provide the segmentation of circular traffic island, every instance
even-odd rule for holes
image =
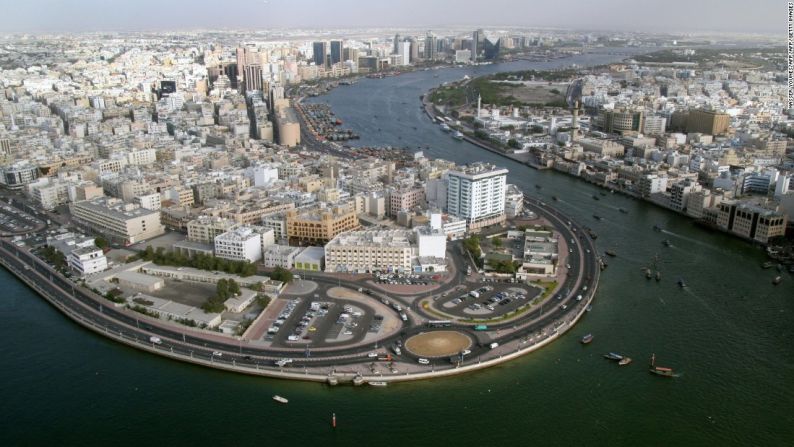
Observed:
[[[472,340],[466,334],[456,331],[446,330],[448,331],[435,331],[422,333],[408,338],[405,342],[405,348],[413,354],[422,357],[442,357],[456,355],[472,346]]]

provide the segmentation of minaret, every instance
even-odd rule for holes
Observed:
[[[579,102],[575,101],[573,110],[573,114],[571,130],[571,142],[575,141],[577,135],[578,127],[578,121],[577,123],[578,116]]]
[[[481,114],[480,115],[481,107],[481,96],[478,92],[477,107],[477,113],[476,118],[480,118]]]

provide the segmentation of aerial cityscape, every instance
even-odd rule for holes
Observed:
[[[113,9],[93,0],[69,7],[38,1],[10,9],[0,31],[0,240],[3,391],[8,409],[0,435],[2,445],[248,444],[274,442],[405,445],[509,443],[556,445],[789,445],[794,437],[794,352],[789,347],[794,325],[794,4],[757,6],[728,0],[714,13],[705,1],[652,7],[600,16],[595,4],[561,5],[555,13],[544,2],[497,1],[490,9],[466,0],[427,5],[425,15],[408,14],[426,6],[410,0],[387,7],[349,0],[338,7],[313,0],[233,2],[238,18],[207,2],[142,2]]]

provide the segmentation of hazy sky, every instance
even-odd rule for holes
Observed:
[[[217,28],[247,28],[251,29],[313,27],[428,27],[450,25],[508,25],[610,30],[685,31],[724,31],[776,33],[785,33],[786,1],[780,0],[390,0],[122,0],[0,0],[0,32],[25,32],[175,30]]]

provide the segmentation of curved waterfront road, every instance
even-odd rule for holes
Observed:
[[[286,357],[294,358],[293,365],[309,367],[333,367],[371,362],[366,355],[372,351],[369,347],[327,348],[313,349],[311,357],[303,358],[304,349],[259,348],[242,341],[234,343],[224,337],[188,329],[181,331],[165,323],[155,321],[127,309],[117,308],[100,296],[71,282],[27,250],[3,239],[0,246],[4,266],[27,283],[65,314],[86,327],[132,346],[172,357],[216,367],[250,373],[257,371],[267,375],[296,376],[271,366],[274,360]],[[495,341],[503,345],[515,340],[538,342],[556,333],[556,328],[565,323],[571,323],[591,299],[597,283],[598,271],[594,247],[582,229],[573,224],[569,227],[568,220],[554,209],[538,202],[528,201],[527,205],[554,224],[563,237],[570,239],[579,237],[577,248],[569,258],[572,273],[562,285],[570,292],[560,303],[577,303],[564,310],[558,305],[540,315],[540,310],[506,323],[492,325],[494,329],[514,327],[501,336],[484,339],[486,334],[474,332],[471,326],[455,325],[456,329],[466,333],[478,342],[466,363],[481,362],[483,357],[502,355],[484,348],[489,343]],[[415,320],[413,325],[392,336],[377,341],[384,346],[418,333],[432,330]],[[578,288],[588,283],[588,297],[580,302],[572,301]],[[357,283],[318,277],[316,281],[333,283],[352,288],[359,287]],[[163,344],[155,345],[148,341],[151,335],[160,337]],[[387,296],[392,300],[400,301],[408,307],[408,303],[399,297]],[[316,381],[325,375],[311,377],[300,377]],[[458,282],[452,282],[441,289],[455,287]],[[415,359],[410,354],[403,354],[404,359]],[[388,297],[383,293],[375,292],[376,297]],[[584,244],[590,252],[590,256],[585,256]],[[224,354],[220,357],[213,355],[216,351]],[[431,365],[431,370],[435,370],[437,365]]]

